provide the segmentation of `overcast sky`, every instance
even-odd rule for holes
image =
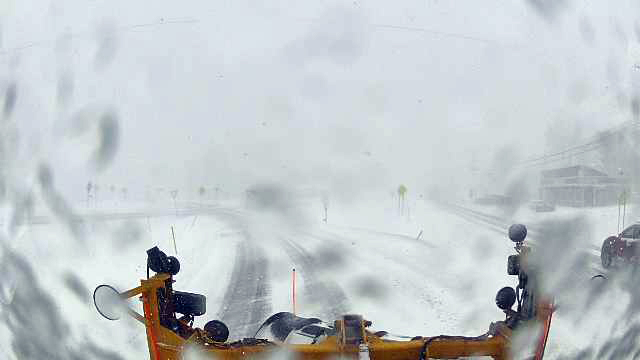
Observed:
[[[439,1],[271,1],[260,4],[248,1],[25,1],[4,0],[0,4],[0,91],[6,95],[14,85],[16,102],[12,111],[4,114],[2,159],[15,184],[29,184],[39,163],[51,164],[57,186],[69,197],[81,196],[87,181],[142,189],[146,186],[167,186],[191,189],[204,185],[240,191],[252,184],[267,181],[324,187],[349,192],[367,188],[392,188],[401,182],[420,192],[433,184],[467,184],[471,161],[478,161],[480,168],[490,165],[496,151],[507,146],[517,149],[517,158],[527,158],[550,150],[544,133],[550,126],[569,147],[599,130],[630,119],[630,104],[640,68],[640,4],[636,1]]]

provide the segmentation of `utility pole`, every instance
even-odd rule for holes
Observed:
[[[201,206],[204,206],[204,199],[206,192],[206,190],[204,186],[201,186],[198,191],[199,193],[201,204]]]
[[[86,188],[87,190],[87,194],[86,205],[88,209],[89,207],[90,199],[91,197],[92,185],[91,181],[89,181]]]

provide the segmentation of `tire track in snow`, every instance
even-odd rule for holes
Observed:
[[[261,249],[247,240],[243,240],[236,245],[236,254],[234,266],[228,287],[227,287],[219,313],[219,317],[229,328],[230,333],[229,339],[233,340],[252,336],[271,311],[270,287],[268,280],[268,261]]]
[[[407,286],[406,278],[401,281],[397,279],[392,281],[391,288],[401,288],[403,294],[409,293],[413,293],[413,297],[419,302],[427,305],[427,308],[431,309],[440,322],[448,325],[455,324],[459,321],[457,315],[444,305],[451,302],[443,301],[448,295],[444,287],[436,284],[430,285],[422,281],[421,288],[414,286]],[[407,268],[415,274],[424,274],[428,272],[424,267],[412,261],[407,261],[406,257],[392,252],[388,253],[377,251],[373,251],[369,256],[377,256],[398,266]],[[361,241],[361,238],[356,238],[324,230],[323,235],[308,233],[305,235],[321,241],[326,244],[334,243],[339,244],[341,240],[344,243],[356,243]],[[372,231],[364,231],[361,229],[352,229],[366,233],[372,233],[378,236],[386,234],[382,232]],[[427,243],[426,248],[431,248],[434,246]],[[370,247],[364,247],[365,251],[369,251]],[[429,290],[424,290],[426,286]]]
[[[518,221],[512,220],[508,222],[506,218],[502,218],[458,205],[452,204],[442,204],[447,211],[468,221],[482,225],[489,229],[500,233],[503,235],[507,234],[509,226]],[[585,249],[579,250],[579,254],[583,255],[585,258],[577,258],[574,265],[567,269],[569,273],[567,278],[573,281],[579,281],[590,278],[595,274],[602,274],[603,270],[600,265],[600,257],[599,255],[600,249],[588,244]],[[530,245],[534,248],[538,245],[535,239],[545,232],[539,224],[531,224],[526,226],[530,235],[527,238]]]
[[[209,209],[206,215],[215,217],[229,225],[232,229],[237,229],[242,238],[237,244],[234,263],[230,278],[218,311],[218,316],[228,327],[230,332],[229,339],[234,340],[253,336],[258,328],[272,311],[271,292],[269,273],[269,262],[263,250],[250,235],[246,221],[241,213],[224,209]]]
[[[476,211],[464,208],[460,206],[449,204],[441,204],[447,211],[470,222],[478,224],[488,229],[498,233],[502,235],[506,234],[505,225],[506,227],[504,220],[499,220],[492,216],[482,216]]]
[[[320,268],[316,259],[304,249],[289,239],[283,239],[284,249],[290,258],[296,265],[296,272],[300,273],[304,282],[304,290],[305,298],[313,299],[315,303],[321,305],[320,317],[330,321],[338,319],[349,311],[349,303],[347,297],[342,289],[334,281],[321,280],[319,274]]]
[[[431,248],[435,248],[435,245],[427,241],[419,239],[416,235],[415,237],[403,234],[397,233],[388,232],[365,228],[359,227],[353,227],[336,225],[332,225],[332,228],[349,230],[367,234],[389,238],[390,237],[410,243],[420,244],[420,245]],[[307,235],[314,236],[314,234],[306,233]]]

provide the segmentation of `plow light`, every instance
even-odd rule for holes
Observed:
[[[504,287],[500,289],[496,295],[495,302],[499,309],[506,310],[510,309],[514,304],[516,300],[516,295],[515,290],[511,287]]]
[[[520,243],[524,241],[527,235],[527,229],[525,225],[521,224],[514,224],[509,227],[508,232],[509,237],[513,242]]]
[[[180,264],[177,258],[172,256],[169,257],[156,246],[146,251],[148,256],[147,261],[148,267],[152,270],[157,273],[168,273],[172,275],[176,275],[180,269]]]

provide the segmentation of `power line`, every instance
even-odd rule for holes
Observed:
[[[459,39],[479,42],[496,45],[500,45],[497,41],[474,36],[458,33],[445,32],[426,28],[404,26],[385,24],[373,23],[369,25],[374,28],[387,29],[400,30],[424,33],[441,37],[457,38]]]
[[[129,32],[138,29],[161,26],[166,25],[199,23],[199,20],[194,18],[160,18],[158,21],[121,26],[115,28],[115,32]],[[32,48],[50,45],[54,44],[57,40],[47,39],[49,40],[29,41],[5,50],[0,50],[0,57],[9,55],[21,51]],[[75,38],[84,36],[91,32],[86,30],[72,33],[64,33],[63,36],[67,36],[70,38]]]
[[[564,160],[564,156],[578,156],[598,149],[605,145],[605,141],[614,136],[617,135],[631,127],[640,125],[640,120],[630,120],[610,130],[601,132],[593,136],[591,140],[583,144],[571,147],[555,153],[547,154],[522,161],[518,165],[528,166],[526,167],[534,166],[538,166],[553,162]]]

